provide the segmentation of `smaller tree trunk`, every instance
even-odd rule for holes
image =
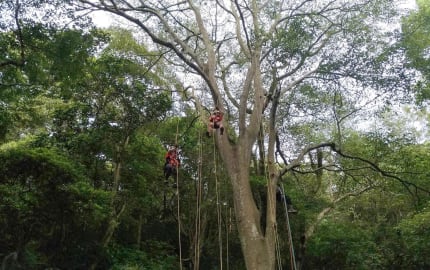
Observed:
[[[117,197],[117,192],[118,192],[121,175],[121,170],[123,161],[122,158],[122,154],[127,145],[128,145],[129,137],[128,135],[122,145],[117,145],[116,153],[117,153],[114,172],[114,177],[113,181],[112,194],[110,205],[111,211],[110,216],[108,220],[108,225],[101,241],[101,247],[106,248],[110,242],[113,235],[115,231],[119,224],[119,220],[121,216],[125,209],[126,205],[127,204],[123,203],[118,211],[115,205],[115,201]],[[88,269],[92,270],[96,269],[99,262],[98,257],[91,265]]]
[[[137,228],[136,244],[138,249],[140,250],[141,246],[142,236],[143,217],[143,213],[141,212],[139,215],[138,227]]]

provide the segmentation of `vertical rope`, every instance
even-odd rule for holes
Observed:
[[[277,232],[277,227],[276,214],[275,216],[274,232],[275,242],[275,252],[276,260],[278,265],[278,269],[282,269],[281,253],[280,249],[278,231]],[[276,194],[273,195],[275,196],[272,196],[268,194],[268,197],[271,198],[270,204],[272,205],[272,208],[276,208]],[[269,172],[267,168],[267,165],[264,166],[264,167],[267,186],[269,187]],[[270,193],[273,192],[271,188],[268,188],[268,192]],[[267,164],[267,162],[264,163]],[[276,209],[273,210],[276,211]],[[269,209],[272,210],[274,209]]]
[[[290,252],[291,269],[296,270],[296,265],[294,248],[292,238],[291,230],[290,226],[288,210],[286,201],[284,198],[284,205],[286,217],[286,223],[287,227],[288,237]],[[284,190],[283,185],[281,185],[282,194],[286,195]]]
[[[226,225],[226,266],[227,270],[229,270],[229,234],[231,230],[231,222],[232,224],[231,218],[232,214],[231,213],[231,207],[229,207],[228,218],[227,216],[228,223]]]
[[[213,149],[214,155],[214,171],[215,177],[216,197],[217,210],[218,230],[219,252],[220,260],[220,270],[224,269],[223,268],[222,257],[223,257],[222,250],[222,239],[221,216],[221,212],[219,196],[219,192],[217,172],[216,152],[215,136],[216,132],[214,132],[213,137],[213,145],[214,151]]]
[[[197,270],[201,267],[199,267],[200,259],[200,241],[201,219],[201,203],[202,195],[201,197],[202,185],[202,155],[203,151],[202,142],[202,136],[200,132],[199,133],[199,145],[198,149],[199,157],[198,164],[197,187],[196,198],[197,196],[196,209],[196,217],[195,236],[194,265],[194,269]]]
[[[176,184],[177,204],[177,209],[178,229],[178,237],[179,251],[179,255],[180,263],[179,261],[180,269],[182,270],[182,257],[181,238],[181,230],[180,211],[180,203],[179,184],[179,168],[177,165],[176,172]],[[175,142],[175,146],[179,145],[178,144],[178,140],[179,122],[179,118],[178,118],[176,130]],[[178,158],[178,156],[175,157]]]
[[[279,240],[277,229],[277,226],[275,226],[276,237],[275,238],[275,246],[277,264],[277,268],[280,270],[282,270],[282,265],[281,254],[280,249],[281,251]]]

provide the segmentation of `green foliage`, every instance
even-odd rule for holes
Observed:
[[[60,154],[58,149],[38,148],[31,148],[31,139],[18,142],[12,142],[5,144],[0,147],[0,151],[2,160],[2,169],[4,173],[3,179],[7,179],[17,173],[27,173],[21,169],[26,168],[31,172],[37,172],[41,174],[46,174],[46,176],[52,175],[52,178],[42,175],[41,179],[60,180],[60,178],[56,178],[52,173],[56,173],[61,178],[61,182],[67,183],[72,181],[72,179],[80,181],[84,179],[82,171],[66,157]],[[54,168],[55,172],[46,171],[44,166]]]
[[[6,105],[4,104],[0,104],[0,141],[1,143],[4,139],[5,140],[6,135],[8,132],[8,130],[12,124],[12,118],[10,112],[6,109]]]
[[[401,237],[404,249],[403,250],[404,258],[407,268],[414,269],[426,269],[430,267],[430,217],[429,204],[428,206],[418,213],[410,216],[401,221],[397,228]]]
[[[123,246],[115,245],[110,246],[107,252],[109,261],[110,269],[115,270],[162,270],[173,270],[178,268],[177,258],[168,254],[165,254],[166,247],[163,247],[163,244],[154,242],[153,245],[159,245],[159,252],[155,254],[150,255],[143,251],[137,249],[129,248]]]
[[[232,205],[231,188],[212,141],[202,137],[206,128],[193,110],[187,110],[184,116],[166,117],[172,108],[171,87],[183,87],[171,78],[158,52],[150,50],[134,38],[132,32],[121,29],[97,30],[55,29],[25,18],[21,29],[22,45],[12,19],[9,29],[2,22],[0,37],[0,142],[5,142],[0,148],[0,258],[18,250],[23,266],[29,269],[56,267],[63,269],[88,269],[92,263],[99,262],[100,269],[178,269],[177,222],[174,190],[163,187],[162,169],[166,147],[179,143],[183,167],[180,171],[182,240],[184,254],[191,259],[195,234],[197,178],[201,178],[204,188],[203,200],[199,206],[202,212],[202,269],[215,268],[218,263],[217,198],[221,200],[222,237],[225,245],[228,225],[231,264],[243,270],[242,256],[234,218],[229,216]],[[287,175],[288,191],[300,213],[291,219],[294,241],[298,245],[300,236],[325,206],[334,206],[335,213],[328,215],[309,242],[308,269],[379,269],[393,265],[420,268],[428,268],[429,216],[425,207],[428,200],[421,191],[416,193],[421,201],[406,196],[400,185],[395,185],[356,160],[326,155],[324,165],[330,164],[321,179],[316,179],[313,164],[307,163],[296,169],[304,169],[303,173],[292,172]],[[337,121],[357,109],[355,96],[329,82],[333,71],[339,71],[351,77],[371,67],[380,67],[391,56],[388,51],[374,57],[377,46],[364,46],[372,39],[370,27],[362,23],[363,17],[345,18],[343,27],[356,33],[350,40],[340,41],[353,43],[350,51],[324,55],[318,75],[324,77],[324,87],[309,81],[286,93],[279,109],[283,116],[280,128],[290,135],[298,147],[332,138],[333,120],[328,112],[336,111]],[[368,159],[383,168],[428,189],[429,146],[417,145],[407,136],[400,138],[389,132],[362,134],[342,131],[342,148],[349,154]],[[310,56],[309,46],[314,44],[321,21],[313,14],[297,16],[275,32],[273,47],[277,60],[272,63],[289,65]],[[425,26],[404,40],[412,64],[427,75]],[[264,209],[267,178],[253,175],[250,180],[259,209]],[[357,190],[370,183],[381,188],[335,205],[332,199]],[[425,24],[427,15],[420,11],[404,22],[411,26]],[[102,244],[110,221],[117,225],[107,247]],[[120,162],[118,189],[113,188],[114,170]],[[411,211],[411,202],[415,202],[420,213],[408,216]],[[38,134],[28,140],[10,141],[29,134]],[[267,5],[276,12],[278,7],[276,1]],[[399,222],[401,237],[392,229]],[[286,250],[286,235],[279,244]],[[336,175],[333,171],[343,169],[346,173]],[[316,158],[313,151],[304,160]],[[423,97],[427,85],[422,81]],[[126,209],[115,219],[124,204]],[[295,114],[301,117],[289,122]],[[333,32],[327,30],[326,35],[332,37]],[[403,262],[396,259],[402,254]]]
[[[3,145],[0,149],[1,171],[0,184],[0,202],[1,229],[0,254],[7,254],[14,251],[25,254],[26,262],[29,267],[33,264],[67,266],[73,261],[78,268],[87,264],[88,255],[93,248],[91,241],[97,239],[98,235],[97,231],[104,227],[104,222],[109,214],[106,210],[110,200],[110,193],[96,190],[89,185],[89,180],[80,166],[54,148],[31,147],[31,140]],[[72,253],[74,257],[70,257],[69,253]],[[57,246],[63,246],[59,250]]]
[[[422,102],[430,99],[429,83],[430,79],[430,68],[429,70],[430,62],[429,54],[430,38],[429,34],[430,32],[430,5],[428,1],[422,0],[417,1],[418,6],[418,10],[414,11],[408,16],[403,19],[402,26],[402,31],[403,37],[402,44],[406,50],[406,54],[410,62],[410,66],[420,71],[423,76],[423,78],[418,84],[416,88],[418,101]]]
[[[28,133],[36,133],[46,128],[52,117],[51,113],[63,105],[64,98],[69,98],[74,90],[70,88],[80,84],[78,78],[84,78],[85,71],[96,48],[107,39],[104,33],[96,31],[88,33],[77,30],[56,31],[46,28],[41,25],[22,26],[22,37],[25,44],[22,59],[23,63],[18,65],[5,65],[2,69],[0,88],[0,98],[4,103],[0,104],[2,108],[7,108],[7,114],[1,113],[2,124],[9,124],[2,132],[8,132],[13,139],[17,134]],[[15,51],[19,51],[19,45],[3,47],[6,55]],[[1,33],[0,40],[5,41],[13,37],[9,37],[7,33]]]
[[[278,53],[279,59],[283,59],[286,61],[294,57],[302,57],[308,54],[306,50],[312,41],[312,28],[316,22],[304,17],[300,18],[296,18],[289,23],[287,28],[281,28],[277,31],[277,35],[275,38],[274,47],[279,48]]]
[[[332,269],[380,269],[383,258],[380,253],[377,246],[373,241],[371,231],[357,227],[351,224],[347,224],[334,221],[325,220],[319,227],[316,235],[310,241],[308,247],[308,261],[305,268],[314,269],[319,269],[323,268]]]

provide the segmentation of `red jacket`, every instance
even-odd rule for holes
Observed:
[[[218,122],[222,121],[223,117],[223,114],[221,112],[217,111],[215,112],[213,112],[210,117],[209,120],[211,122]]]
[[[168,151],[165,156],[166,162],[166,164],[170,164],[175,167],[179,167],[180,163],[180,162],[177,156],[177,151],[174,149],[172,149]]]

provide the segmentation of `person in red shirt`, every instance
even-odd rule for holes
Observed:
[[[220,130],[220,134],[223,135],[224,129],[222,121],[223,119],[223,112],[220,111],[218,107],[215,107],[215,109],[211,114],[209,118],[209,122],[206,134],[209,138],[215,129],[219,129]]]
[[[165,162],[164,171],[165,181],[167,182],[169,177],[172,175],[176,175],[177,171],[177,169],[180,165],[180,162],[178,154],[178,149],[176,144],[172,149],[168,150],[168,151],[165,156]]]

